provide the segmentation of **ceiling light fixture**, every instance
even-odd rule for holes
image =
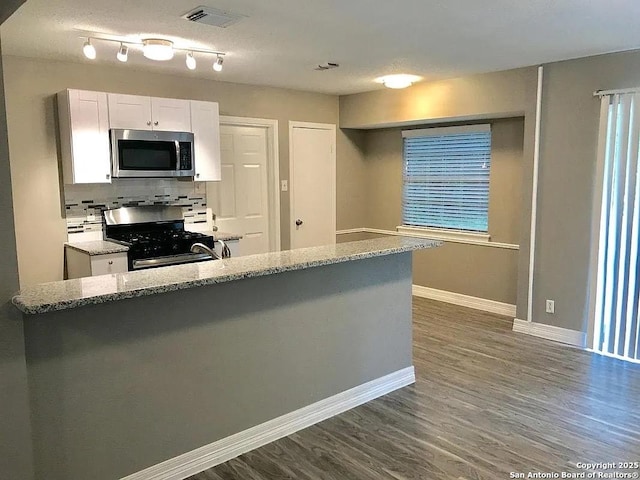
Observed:
[[[159,61],[167,61],[173,59],[174,53],[173,42],[168,40],[156,39],[143,39],[143,55],[150,60]]]
[[[385,87],[395,89],[401,89],[406,88],[418,81],[422,78],[414,75],[400,74],[395,74],[382,77],[375,80],[379,83],[382,83]]]
[[[193,52],[188,52],[187,56],[186,57],[186,65],[189,70],[195,70],[197,66],[197,63],[195,58]]]
[[[125,45],[121,43],[120,47],[117,54],[117,59],[121,62],[127,62],[128,58],[128,47]]]
[[[90,32],[83,32],[82,38],[86,40],[83,45],[83,53],[89,59],[93,60],[97,58],[96,50],[92,42],[98,41],[116,43],[119,45],[116,55],[117,60],[124,63],[128,61],[128,57],[131,46],[137,47],[136,50],[141,47],[144,56],[149,59],[156,61],[167,61],[172,59],[176,51],[181,51],[186,52],[185,64],[188,69],[194,71],[197,67],[197,62],[194,54],[211,55],[216,57],[212,69],[219,73],[222,69],[223,57],[227,54],[223,52],[192,47],[187,45],[181,46],[177,46],[170,40],[154,38],[146,39],[139,41],[131,41],[122,37],[113,37],[105,34]]]
[[[84,43],[83,48],[83,52],[86,58],[92,60],[96,59],[97,55],[95,47],[93,46],[91,42],[91,38],[88,38],[86,42]]]
[[[213,70],[217,72],[218,72],[222,71],[223,67],[223,59],[219,54],[214,64],[213,65]]]

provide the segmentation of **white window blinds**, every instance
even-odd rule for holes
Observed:
[[[491,153],[491,136],[490,125],[474,125],[469,126],[426,129],[403,131],[404,176],[403,181],[403,224],[409,226],[442,228],[478,232],[488,232],[488,208]]]
[[[593,345],[594,351],[633,361],[640,361],[640,282],[638,276],[640,265],[640,171],[639,167],[640,127],[640,94],[629,93],[602,96],[601,131],[599,144],[598,177],[601,182],[601,202],[599,206],[599,231],[597,247],[597,271],[594,320]]]

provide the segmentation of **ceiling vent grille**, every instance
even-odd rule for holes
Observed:
[[[225,28],[237,23],[247,16],[223,11],[211,7],[201,6],[188,12],[181,17],[192,22],[200,23],[221,28]]]
[[[319,71],[323,71],[338,68],[340,64],[332,62],[328,62],[325,64],[321,64],[316,67],[315,70]]]

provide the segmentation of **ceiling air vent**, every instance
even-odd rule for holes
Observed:
[[[211,7],[200,6],[183,15],[182,18],[194,22],[201,23],[212,26],[223,28],[225,28],[238,22],[247,17],[246,16],[229,12],[222,11]]]
[[[316,67],[315,70],[322,71],[323,71],[332,69],[340,67],[338,63],[329,62],[325,64],[321,64]]]

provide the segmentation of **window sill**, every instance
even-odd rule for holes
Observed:
[[[396,229],[398,233],[411,236],[432,238],[440,240],[445,240],[474,243],[490,243],[490,234],[486,233],[476,233],[452,230],[410,226],[397,226]]]

